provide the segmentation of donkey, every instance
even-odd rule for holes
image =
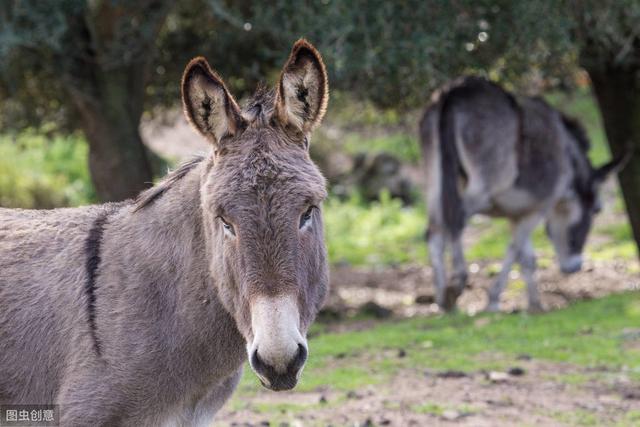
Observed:
[[[309,354],[305,334],[324,300],[328,284],[328,270],[320,205],[326,196],[325,180],[310,158],[308,150],[311,132],[320,124],[328,103],[328,79],[319,51],[303,39],[295,43],[274,90],[261,92],[242,110],[221,79],[201,56],[188,63],[182,81],[182,100],[187,119],[213,146],[210,154],[184,164],[134,201],[51,211],[0,209],[0,404],[60,404],[61,426],[114,426],[208,425],[237,385],[245,359],[265,387],[275,391],[294,388]]]
[[[500,295],[506,285],[513,262],[518,262],[527,285],[529,310],[537,312],[542,309],[534,277],[536,258],[531,242],[531,233],[540,222],[546,219],[546,232],[553,244],[561,270],[568,274],[580,270],[582,262],[581,254],[595,214],[600,210],[599,189],[606,177],[624,165],[624,156],[595,169],[587,157],[589,142],[582,126],[575,120],[552,108],[539,97],[523,97],[518,100],[496,84],[478,77],[467,77],[459,80],[435,94],[420,123],[421,145],[427,173],[427,196],[429,223],[427,238],[436,289],[436,301],[442,309],[451,310],[466,285],[467,273],[461,240],[461,236],[468,219],[476,213],[508,218],[512,225],[512,238],[502,265],[502,269],[489,292],[488,310],[498,310]],[[451,283],[447,287],[444,255],[447,244],[451,245],[453,273]]]

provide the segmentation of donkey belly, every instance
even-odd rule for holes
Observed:
[[[511,188],[493,196],[491,199],[490,209],[485,213],[492,216],[512,218],[516,218],[524,216],[536,210],[540,209],[541,201],[528,192],[524,190],[516,188]]]

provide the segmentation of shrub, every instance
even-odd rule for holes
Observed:
[[[96,197],[89,175],[87,165],[88,148],[85,141],[78,136],[56,137],[51,139],[31,132],[26,132],[13,136],[0,136],[0,206],[16,208],[51,208],[87,204],[95,201]]]

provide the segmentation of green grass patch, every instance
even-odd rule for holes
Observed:
[[[444,413],[445,409],[443,406],[433,403],[424,403],[426,404],[418,405],[414,406],[411,408],[413,412],[430,414],[436,416],[440,416]]]
[[[640,425],[640,410],[631,410],[627,411],[622,420],[618,421],[615,427],[625,427],[629,426]]]
[[[411,408],[412,411],[416,413],[421,413],[428,414],[436,416],[441,416],[447,411],[455,411],[462,414],[471,414],[477,412],[477,408],[469,405],[445,406],[432,403],[427,403],[420,405],[416,405]]]

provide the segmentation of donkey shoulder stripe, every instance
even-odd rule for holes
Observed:
[[[101,243],[106,223],[109,215],[113,211],[110,209],[105,209],[96,217],[89,232],[85,244],[86,256],[86,268],[87,278],[85,284],[85,289],[87,300],[87,312],[90,331],[93,342],[94,349],[97,355],[101,357],[101,347],[100,342],[97,336],[96,313],[96,282],[97,270],[100,264],[101,258]]]

